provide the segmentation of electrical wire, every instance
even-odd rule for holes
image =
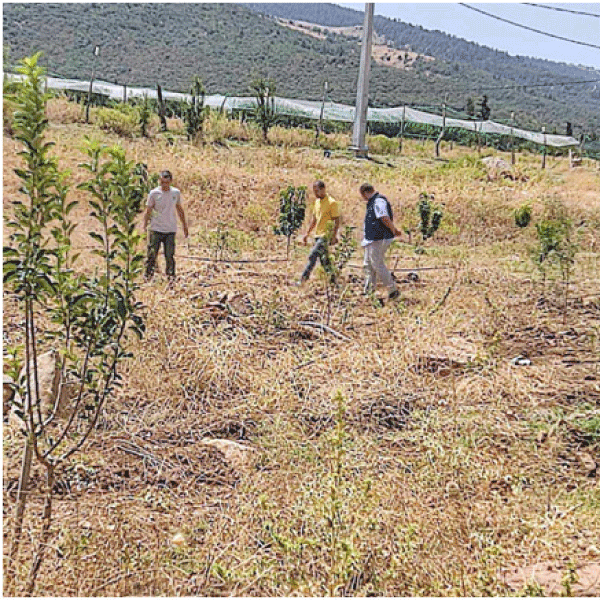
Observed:
[[[600,14],[590,13],[561,8],[542,4],[530,3],[526,2],[522,4],[528,5],[534,7],[544,8],[546,9],[558,11],[565,12],[578,15],[594,17],[600,19]]]
[[[503,22],[543,35],[564,41],[594,48],[600,49],[599,45],[592,44],[567,38],[532,28],[503,18],[486,12],[482,10],[460,2],[458,4],[466,8]]]

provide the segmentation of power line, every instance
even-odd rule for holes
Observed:
[[[592,44],[571,39],[556,35],[523,25],[500,17],[463,3],[458,3],[459,5],[497,20],[540,34],[557,39],[573,43],[598,49],[600,49],[599,45]]]
[[[579,15],[600,18],[599,14],[583,12],[584,11],[576,11],[553,6],[547,6],[549,5],[531,3],[525,2],[523,4],[535,7],[544,8],[557,11],[566,12]]]

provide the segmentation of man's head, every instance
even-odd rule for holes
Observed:
[[[313,191],[316,197],[320,199],[324,198],[326,194],[326,188],[325,184],[322,180],[318,180],[314,182],[313,187]]]
[[[169,187],[172,181],[172,173],[168,170],[164,170],[160,172],[160,183],[162,187]]]
[[[375,192],[375,190],[373,186],[369,183],[364,183],[359,187],[359,192],[362,197],[365,201],[367,201],[372,197]]]

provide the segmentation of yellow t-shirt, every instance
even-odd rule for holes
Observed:
[[[323,199],[318,198],[315,200],[314,211],[316,222],[315,236],[318,237],[324,236],[327,232],[327,223],[331,220],[340,216],[340,210],[339,203],[327,193]]]

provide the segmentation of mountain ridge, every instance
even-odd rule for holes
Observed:
[[[88,80],[94,67],[97,78],[121,84],[155,87],[158,82],[166,89],[187,92],[194,76],[200,75],[209,94],[248,95],[248,85],[254,76],[272,77],[277,83],[277,95],[320,101],[325,80],[329,83],[329,100],[353,105],[360,54],[360,40],[328,31],[318,38],[283,26],[275,19],[303,15],[305,21],[336,26],[362,25],[362,13],[334,5],[318,4],[93,4],[5,4],[3,11],[4,41],[9,44],[13,60],[41,49],[49,74]],[[600,131],[600,91],[591,84],[579,84],[575,81],[600,77],[600,73],[545,61],[515,60],[473,44],[380,17],[375,17],[375,31],[390,43],[389,53],[374,60],[371,72],[370,105],[380,107],[407,105],[430,106],[439,112],[446,93],[448,105],[463,112],[470,101],[477,111],[483,95],[487,94],[494,120],[508,122],[513,111],[517,126],[535,129],[545,125],[550,132],[565,133],[566,123],[572,121],[575,133]],[[412,53],[410,69],[389,66],[403,52]],[[573,82],[568,86],[550,86],[561,79]],[[94,59],[93,48],[100,45],[100,56]],[[255,11],[268,7],[269,16]]]

